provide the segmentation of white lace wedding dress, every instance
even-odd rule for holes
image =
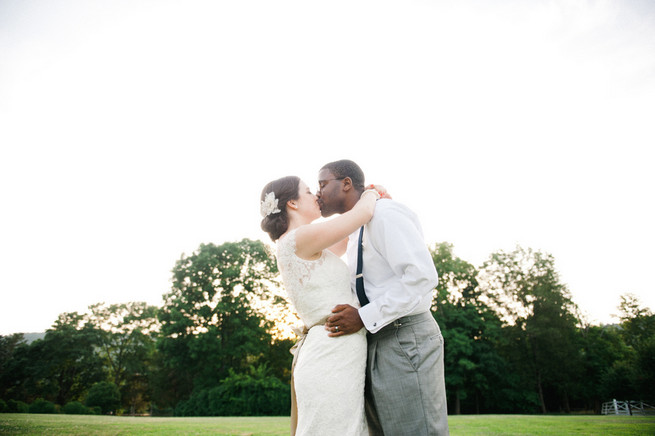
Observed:
[[[359,308],[358,300],[351,291],[349,270],[345,262],[328,250],[324,250],[320,258],[312,261],[301,259],[295,255],[296,247],[295,229],[277,242],[277,262],[288,296],[302,321],[309,330],[296,357],[294,380],[298,413],[296,436],[336,435],[341,436],[368,435],[364,409],[364,389],[367,352],[366,331],[362,328],[358,333],[331,338],[324,326],[325,320],[337,304],[350,304]]]

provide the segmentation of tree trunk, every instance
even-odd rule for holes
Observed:
[[[480,413],[480,398],[479,393],[476,389],[475,396],[475,413],[479,415]]]
[[[539,360],[537,357],[536,345],[532,339],[531,347],[533,362],[535,366],[536,377],[538,392],[539,399],[542,413],[545,414],[547,413],[543,392],[541,377],[539,366]],[[528,334],[528,339],[531,339],[531,335]]]
[[[539,371],[537,371],[537,383],[539,399],[541,407],[542,413],[545,414],[547,413],[546,405],[545,404],[542,386],[541,380],[541,376]]]
[[[458,390],[456,390],[455,397],[455,408],[454,413],[455,415],[459,415],[460,413],[460,391]]]
[[[569,397],[567,392],[564,392],[563,397],[564,405],[564,409],[566,413],[570,413],[571,411],[570,406]]]

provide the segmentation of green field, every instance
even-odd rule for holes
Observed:
[[[289,417],[245,417],[173,418],[127,417],[64,415],[0,414],[0,434],[5,435],[182,435],[289,435]],[[580,435],[655,435],[655,417],[603,416],[571,416],[503,415],[462,415],[449,417],[451,435],[555,435],[559,436]]]

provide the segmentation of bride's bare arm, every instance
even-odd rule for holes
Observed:
[[[365,224],[372,218],[376,201],[380,196],[375,190],[368,190],[363,193],[361,198],[350,211],[346,212],[335,218],[324,222],[306,225],[299,227],[296,233],[296,253],[299,257],[309,259],[316,257],[323,249],[329,248],[342,241],[358,228]]]

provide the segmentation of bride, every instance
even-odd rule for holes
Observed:
[[[348,236],[371,219],[380,194],[375,188],[364,191],[359,201],[353,209],[329,221],[312,223],[322,215],[316,198],[305,183],[295,176],[289,176],[267,183],[261,194],[262,229],[277,243],[277,262],[288,296],[305,326],[305,333],[296,346],[292,376],[292,397],[297,405],[297,424],[295,420],[296,412],[292,409],[292,435],[337,435],[344,436],[368,434],[364,408],[364,392],[367,351],[366,329],[353,334],[330,338],[324,324],[334,306],[345,303],[359,308],[359,302],[350,287],[349,267],[339,258],[345,253]],[[354,188],[350,178],[321,181],[325,184],[337,182],[344,184],[344,189]]]

